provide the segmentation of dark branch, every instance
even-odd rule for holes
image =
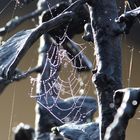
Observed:
[[[124,89],[118,90],[115,92],[115,103],[121,95],[122,99],[122,101],[120,106],[117,110],[117,112],[115,116],[114,115],[114,120],[109,126],[106,131],[105,140],[121,140],[119,139],[124,140],[125,138],[125,132],[130,118],[131,119],[133,117],[136,111],[136,110],[140,103],[140,88],[128,88]]]
[[[70,40],[69,39],[65,39],[64,43],[62,44],[64,49],[67,51],[67,54],[72,61],[74,66],[75,66],[75,67],[79,72],[84,71],[88,71],[92,69],[93,67],[92,63],[88,58],[81,50],[79,46]]]
[[[116,22],[120,23],[124,23],[125,24],[123,28],[124,28],[124,32],[126,33],[130,33],[129,32],[131,28],[135,22],[136,18],[140,17],[140,7],[139,7],[135,9],[127,12],[123,14],[118,18],[117,17]]]
[[[33,67],[35,68],[31,68],[25,72],[21,72],[21,71],[16,72],[15,76],[12,77],[11,81],[18,81],[22,79],[26,78],[30,75],[35,72],[37,73],[40,69],[40,67]]]
[[[120,89],[122,86],[121,79],[122,81],[121,70],[121,53],[120,40],[120,36],[116,35],[116,30],[118,30],[118,26],[116,22],[115,24],[115,19],[118,15],[116,0],[112,0],[108,2],[108,0],[97,0],[89,7],[91,20],[91,24],[94,40],[95,51],[96,59],[96,66],[97,70],[95,72],[94,70],[93,81],[94,82],[98,92],[99,110],[100,126],[99,124],[100,132],[100,140],[104,139],[104,137],[106,129],[114,119],[114,114],[116,113],[116,109],[114,108],[113,99],[114,90]]]
[[[36,10],[24,16],[20,17],[16,17],[8,22],[5,27],[0,28],[0,36],[2,36],[6,34],[6,33],[11,31],[24,22],[31,19],[36,17],[40,15],[42,15],[40,14],[44,11],[42,10]]]
[[[17,66],[19,62],[25,54],[33,44],[42,34],[55,28],[61,25],[62,23],[67,22],[72,18],[72,12],[67,12],[56,17],[45,23],[44,23],[36,28],[19,32],[10,38],[4,45],[0,47],[0,76],[2,80],[1,80],[0,84],[5,85],[7,85],[7,81],[9,84],[14,76],[15,78],[15,71]]]
[[[73,61],[74,66],[75,66],[78,71],[87,71],[92,69],[92,64],[88,58],[82,53],[84,52],[80,52],[81,50],[79,46],[73,42],[72,42],[70,38],[76,34],[78,33],[82,33],[83,31],[83,27],[85,23],[89,18],[89,13],[88,13],[83,5],[85,2],[85,0],[80,0],[76,1],[69,6],[70,5],[66,2],[62,2],[52,7],[51,8],[51,14],[49,10],[45,12],[44,13],[42,16],[42,22],[46,22],[46,21],[51,19],[53,14],[54,17],[61,13],[63,11],[74,11],[75,13],[75,17],[74,15],[73,19],[70,24],[67,23],[60,27],[55,29],[48,33],[55,39],[53,40],[56,40],[58,44],[62,42],[64,43],[62,44],[61,44],[65,50],[66,50],[68,55]],[[64,32],[66,32],[66,35],[69,37],[63,37],[63,39],[59,39],[63,36],[64,36]],[[83,67],[80,68],[81,62]],[[78,24],[76,23],[80,23],[80,25]],[[64,40],[66,41],[61,41]]]
[[[59,127],[54,128],[52,129],[54,133],[58,132],[59,133],[65,138],[67,138],[71,140],[99,140],[99,127],[97,123],[92,122],[92,123],[79,124],[71,123],[66,124]]]
[[[49,14],[50,16],[50,10],[44,9],[42,6],[41,8],[34,11],[24,16],[20,17],[16,17],[8,22],[5,27],[0,28],[0,36],[2,36],[6,34],[6,33],[11,31],[24,22],[31,19],[36,17],[40,15],[42,15],[40,14],[44,11],[46,11],[47,16]],[[63,10],[63,13],[67,11],[72,11],[74,12],[78,10],[80,6],[81,5],[87,2],[85,1],[87,0],[78,0],[71,4],[70,7],[68,7],[68,4],[69,3],[64,2],[60,2],[60,3],[52,7],[51,8],[52,13],[56,12],[56,10],[59,14],[58,10],[59,11],[60,8],[62,13]],[[27,3],[30,1],[21,0],[21,3]],[[64,9],[62,9],[62,7],[64,8],[67,6],[68,8],[67,7],[64,11]]]
[[[94,42],[94,36],[93,38],[92,28],[90,23],[86,23],[84,27],[84,35],[82,37],[84,40],[89,42],[91,42],[89,41]]]
[[[140,6],[140,1],[138,0],[128,0],[129,3],[132,9],[134,9]]]
[[[15,127],[17,128],[14,128],[14,132],[15,136],[14,135],[14,140],[33,140],[34,136],[34,129],[32,128],[28,125],[21,123],[20,124]]]

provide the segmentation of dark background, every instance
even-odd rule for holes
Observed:
[[[19,82],[16,82],[7,87],[3,94],[0,97],[0,140],[7,140],[8,138],[11,117],[13,96],[15,93],[15,98],[12,119],[12,127],[16,126],[18,123],[23,122],[29,124],[34,127],[35,114],[34,112],[35,100],[31,98],[30,97],[29,92],[31,88],[30,82],[28,78]],[[127,82],[129,70],[130,56],[131,58],[130,51],[130,47],[134,47],[134,54],[132,71],[130,87],[136,87],[140,86],[140,52],[140,24],[137,20],[137,22],[131,31],[131,34],[127,36],[124,35],[122,38],[123,58],[123,79],[124,87],[127,87]],[[5,23],[13,17],[16,16],[21,16],[31,11],[36,8],[35,0],[35,2],[33,2],[29,5],[25,6],[19,6],[15,9],[15,3],[13,0],[11,3],[4,11],[4,12],[0,14],[0,27],[4,26]],[[139,140],[140,120],[139,121],[140,115],[139,110],[138,108],[137,113],[133,119],[129,122],[129,127],[128,127],[126,136],[127,136],[126,140]],[[37,42],[28,52],[26,56],[23,59],[19,66],[22,70],[26,70],[30,67],[35,66],[37,61],[37,48],[39,44],[39,42]],[[4,36],[4,40],[5,40],[10,36],[19,31],[23,29],[28,29],[33,27],[36,26],[37,22],[33,21],[27,21],[27,22],[16,28],[17,29],[11,32],[13,33],[9,33]],[[94,50],[93,52],[93,47],[87,43],[85,52],[90,59],[93,60]],[[0,12],[7,4],[9,0],[0,0]],[[93,96],[94,94],[94,90],[95,90],[92,83],[90,81],[90,88],[89,95]],[[83,42],[84,41],[80,39],[80,35],[74,38],[75,41],[79,43]],[[91,74],[87,74],[90,76],[91,78]],[[12,134],[10,139],[11,140],[12,138]],[[65,74],[65,78],[67,77]]]

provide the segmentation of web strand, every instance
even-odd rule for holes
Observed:
[[[134,49],[133,47],[130,51],[131,55],[130,61],[129,70],[128,83],[128,87],[130,87],[131,81],[132,70],[133,64],[133,59],[134,53]]]
[[[11,21],[14,17],[18,4],[16,3],[15,3],[12,14],[10,19]],[[3,41],[6,37],[7,39],[8,34],[8,30],[3,38]],[[12,1],[13,0],[11,0],[10,4]]]
[[[11,140],[11,133],[13,120],[14,111],[15,101],[16,94],[15,89],[15,84],[14,86],[14,90],[12,98],[11,110],[10,119],[9,127],[8,136],[8,140]]]
[[[4,7],[1,11],[0,9],[0,15],[7,9],[13,0],[10,0]]]

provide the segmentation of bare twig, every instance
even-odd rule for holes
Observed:
[[[44,11],[42,9],[40,10],[36,10],[24,16],[20,17],[16,17],[8,22],[5,27],[0,28],[0,36],[2,36],[6,34],[6,33],[11,31],[24,22],[31,19],[36,17],[40,15],[42,15],[40,14]]]
[[[31,19],[36,17],[40,15],[42,15],[40,14],[44,11],[46,11],[46,14],[51,12],[47,9],[41,8],[39,9],[38,9],[24,16],[20,17],[16,17],[8,22],[5,27],[0,28],[0,36],[2,36],[6,34],[6,33],[11,31],[24,22]],[[87,0],[78,0],[76,1],[69,6],[71,7],[66,8],[63,12],[63,13],[67,11],[73,11],[73,12],[79,9],[80,5],[84,4],[84,2],[85,4]],[[59,4],[52,7],[51,6],[51,11],[57,11],[57,9],[62,5],[63,7],[63,4],[67,5],[67,3],[65,2],[60,2]],[[27,3],[30,1],[19,0],[19,2],[23,3]]]
[[[84,35],[82,37],[84,40],[89,42],[91,42],[89,41],[94,42],[93,38],[94,39],[92,31],[91,24],[90,23],[86,23],[84,27]]]
[[[25,72],[18,71],[11,79],[11,81],[18,81],[22,79],[26,78],[30,75],[35,72],[38,72],[39,71],[41,67],[33,67],[35,68],[31,68]]]
[[[129,3],[132,9],[134,9],[140,6],[140,1],[138,0],[128,0]]]
[[[125,33],[129,33],[130,30],[136,19],[136,18],[140,17],[140,7],[139,7],[135,9],[127,12],[123,14],[118,18],[117,17],[116,22],[120,23],[124,23],[125,25],[125,26],[124,28],[123,26],[124,30]]]
[[[80,49],[78,45],[68,39],[65,39],[64,44],[63,42],[63,47],[67,52],[67,54],[69,57],[73,62],[73,64],[78,71],[88,71],[92,69],[93,67],[92,63],[87,57]],[[81,66],[82,64],[82,68]]]
[[[3,77],[8,77],[8,75],[11,76],[20,60],[25,54],[32,45],[42,34],[55,28],[57,27],[55,26],[60,26],[62,23],[67,21],[71,19],[72,15],[73,15],[72,12],[69,12],[65,13],[56,17],[45,23],[44,23],[36,28],[29,30],[27,30],[19,32],[8,40],[0,49],[1,55],[0,61],[1,67],[1,74],[4,74]],[[9,62],[7,62],[9,57]],[[4,63],[5,60],[5,65],[3,65]],[[9,47],[10,49],[10,50],[8,49]],[[9,73],[11,74],[8,74]]]
[[[55,28],[59,26],[63,23],[70,20],[73,14],[71,13],[73,12],[67,12],[56,17],[45,23],[44,23],[38,27],[30,30],[27,30],[19,32],[9,39],[4,45],[0,47],[0,73],[1,81],[0,79],[1,93],[5,87],[10,83],[13,82],[12,79],[15,80],[22,78],[26,77],[25,76],[17,77],[19,78],[14,77],[16,73],[16,68],[18,64],[21,59],[29,49],[32,45],[42,34]],[[32,71],[27,73],[24,75],[28,75],[28,73],[30,73],[34,71],[35,70],[30,70]]]

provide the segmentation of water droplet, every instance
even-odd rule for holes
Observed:
[[[133,100],[132,103],[132,105],[136,106],[138,103],[136,100]]]

